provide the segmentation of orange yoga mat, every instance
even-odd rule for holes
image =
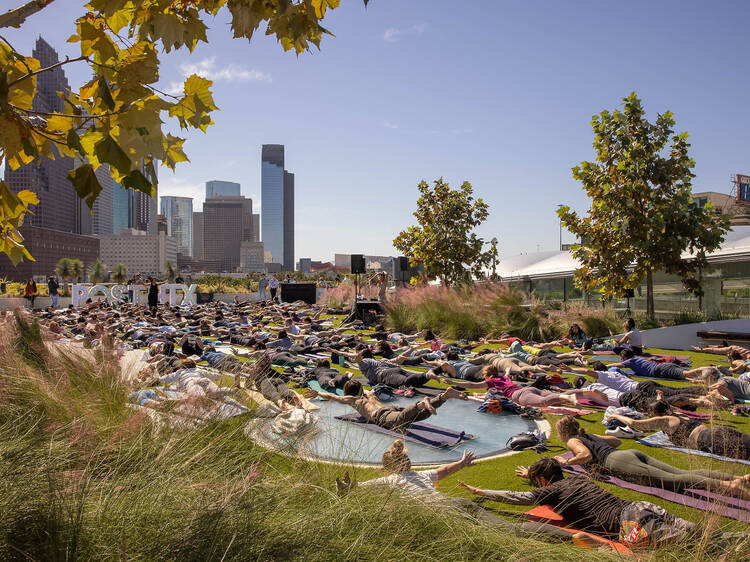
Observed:
[[[585,531],[581,531],[567,526],[563,518],[550,507],[545,505],[535,507],[535,508],[525,513],[526,518],[543,522],[553,525],[571,533],[571,534],[582,533],[608,543],[613,550],[618,553],[631,555],[632,551],[626,546],[621,543],[609,540],[594,534]]]

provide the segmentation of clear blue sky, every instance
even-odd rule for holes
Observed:
[[[366,10],[360,0],[342,0],[342,6],[327,17],[324,24],[337,35],[323,40],[321,51],[299,56],[283,52],[274,39],[260,35],[251,43],[232,39],[226,12],[211,23],[210,44],[163,58],[162,82],[167,89],[193,67],[215,75],[216,123],[205,135],[191,132],[186,148],[192,163],[180,166],[175,174],[162,168],[159,193],[203,197],[205,180],[220,179],[241,182],[243,193],[259,202],[261,143],[285,143],[287,168],[296,174],[296,256],[330,260],[335,252],[394,253],[391,243],[398,231],[412,223],[418,182],[442,176],[453,184],[467,179],[490,205],[490,219],[479,229],[484,238],[499,237],[501,255],[554,249],[558,242],[557,203],[587,209],[586,195],[571,176],[571,166],[593,158],[591,115],[618,106],[622,97],[634,90],[641,96],[650,117],[669,108],[675,113],[678,129],[689,131],[696,164],[694,190],[730,191],[730,174],[750,172],[748,129],[750,79],[746,33],[750,4],[746,1],[702,2],[682,0],[603,2],[599,0],[558,2],[516,1],[373,0]],[[39,33],[64,54],[75,55],[74,47],[63,42],[71,34],[79,0],[59,0],[6,37],[27,52]],[[66,71],[75,87],[86,78],[84,66]]]

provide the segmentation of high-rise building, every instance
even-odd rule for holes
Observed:
[[[294,271],[294,252],[295,248],[294,239],[294,174],[284,170],[284,211],[283,216],[284,220],[283,255],[283,267],[285,271]]]
[[[260,214],[255,213],[252,215],[253,227],[253,241],[257,242],[261,240],[260,235]]]
[[[125,264],[130,274],[140,273],[155,275],[163,275],[166,261],[177,264],[177,244],[173,237],[167,236],[163,230],[152,235],[142,230],[126,229],[115,235],[100,235],[100,259],[111,268],[117,264]],[[154,223],[158,225],[158,221],[155,217]]]
[[[112,177],[110,171],[108,164],[103,164],[94,172],[102,188],[102,189],[91,210],[91,234],[114,234],[114,192],[116,183]],[[88,206],[84,207],[88,212]]]
[[[118,234],[122,229],[134,228],[134,199],[135,191],[121,187],[119,184],[115,184],[113,188],[113,234]]]
[[[203,259],[209,261],[216,260],[220,262],[222,271],[234,272],[240,265],[240,253],[242,242],[252,242],[252,201],[241,196],[216,196],[205,200],[203,207]]]
[[[35,193],[40,203],[33,207],[33,214],[27,215],[25,221],[27,225],[68,232],[81,233],[80,218],[80,200],[66,175],[73,169],[73,159],[66,157],[62,157],[53,146],[56,156],[55,160],[39,156],[32,162],[15,170],[5,167],[5,181],[13,191],[29,190]],[[48,113],[65,111],[64,103],[57,92],[67,92],[70,88],[62,67],[57,68],[36,75],[37,89],[32,104],[34,110]],[[39,60],[42,68],[50,67],[59,62],[58,53],[45,41],[39,36],[32,55]]]
[[[158,197],[156,191],[153,198],[143,192],[135,191],[133,193],[134,202],[133,206],[134,212],[134,220],[133,227],[137,230],[144,231],[151,235],[156,234],[158,229],[157,216],[157,205],[156,201]]]
[[[239,269],[243,272],[265,272],[264,253],[264,247],[262,242],[250,241],[243,241],[240,250],[240,264]]]
[[[310,258],[301,258],[300,257],[298,270],[304,273],[311,273],[312,267],[312,259]]]
[[[193,257],[193,198],[172,196],[162,196],[160,200],[160,213],[166,218],[167,234],[175,238],[177,245],[177,251],[182,255]]]
[[[203,212],[193,212],[193,260],[204,260],[204,241]]]
[[[267,251],[271,251],[272,261],[283,264],[284,269],[292,270],[294,266],[294,175],[284,170],[284,145],[262,145],[261,182],[262,219],[261,230],[261,238]]]
[[[219,196],[241,196],[241,188],[239,183],[217,180],[207,181],[205,185],[206,189],[206,199]]]

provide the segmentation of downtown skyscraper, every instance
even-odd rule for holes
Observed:
[[[262,146],[261,181],[261,236],[265,250],[271,254],[271,261],[282,264],[282,268],[287,271],[294,271],[294,175],[284,169],[284,145],[267,144]]]
[[[164,216],[166,220],[167,230],[167,235],[175,238],[177,246],[177,252],[185,256],[193,257],[193,198],[172,196],[162,196],[160,200],[160,214]]]

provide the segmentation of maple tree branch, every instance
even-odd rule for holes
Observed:
[[[59,62],[47,67],[38,70],[30,73],[19,78],[9,83],[8,88],[18,83],[41,73],[49,71],[69,63],[79,62],[84,60],[89,61],[88,57],[83,56],[72,59],[66,56],[66,60]]]
[[[99,114],[80,114],[82,115],[58,113],[30,110],[16,106],[9,103],[7,105],[15,110],[23,112],[27,114],[53,117],[62,117],[74,119],[77,118],[104,118],[124,113],[130,110],[130,107],[124,108],[118,111],[110,112]]]
[[[9,10],[3,14],[0,15],[0,28],[11,27],[19,28],[23,24],[28,17],[40,11],[55,0],[30,0],[29,2],[19,7]]]

